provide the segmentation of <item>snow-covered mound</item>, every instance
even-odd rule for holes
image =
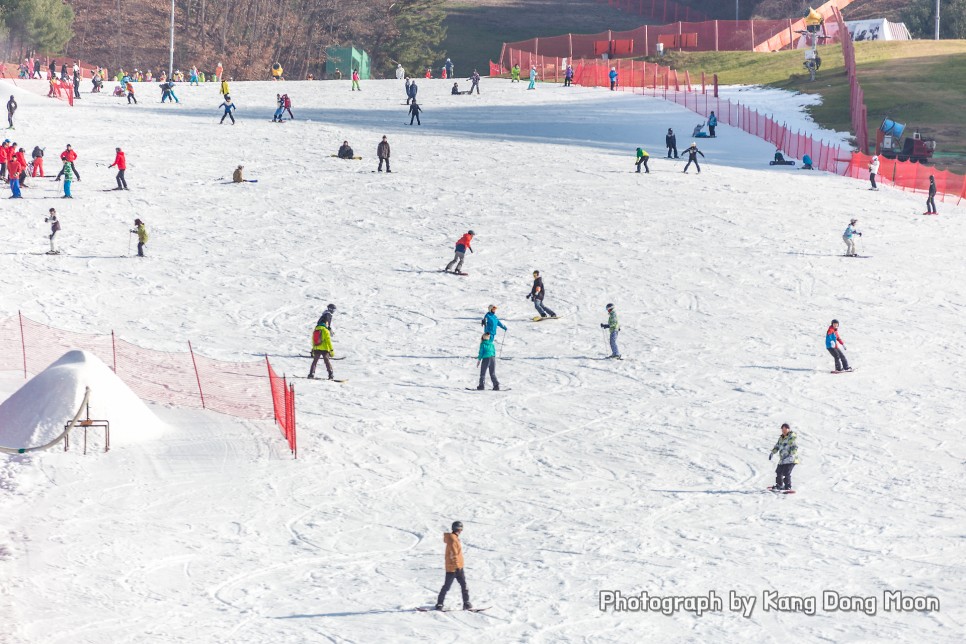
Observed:
[[[91,388],[90,409],[92,418],[108,420],[111,425],[111,442],[116,445],[154,439],[161,436],[163,425],[147,407],[113,371],[94,355],[80,350],[71,350],[28,382],[0,405],[0,445],[16,448],[29,447],[43,444],[55,438],[63,431],[65,423],[73,417],[82,401],[87,387]]]

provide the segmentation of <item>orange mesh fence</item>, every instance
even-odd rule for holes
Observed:
[[[263,420],[274,418],[282,427],[284,436],[295,454],[294,388],[275,376],[267,357],[264,362],[233,362],[217,360],[197,354],[188,342],[188,352],[168,352],[144,348],[111,335],[81,333],[50,327],[20,315],[10,318],[0,318],[0,369],[23,371],[25,379],[29,373],[38,373],[71,349],[81,349],[94,354],[106,364],[143,400],[172,406],[206,409],[241,418]]]

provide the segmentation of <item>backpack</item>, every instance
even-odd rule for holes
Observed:
[[[322,330],[319,328],[317,328],[313,331],[312,340],[313,347],[322,344]]]

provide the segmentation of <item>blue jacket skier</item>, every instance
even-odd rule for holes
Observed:
[[[224,110],[223,116],[221,117],[220,124],[223,123],[226,117],[230,119],[233,125],[235,124],[235,120],[232,112],[237,108],[232,102],[230,96],[225,95],[224,101],[219,107],[223,108]]]
[[[489,334],[494,341],[495,341],[498,326],[506,332],[507,328],[499,319],[496,313],[497,307],[494,303],[488,306],[488,312],[481,321],[485,333]]]

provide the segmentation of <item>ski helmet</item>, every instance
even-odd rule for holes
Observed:
[[[463,529],[463,525],[461,521],[454,521],[452,524],[451,528],[452,532],[455,532]]]
[[[837,319],[833,319],[831,322],[831,324],[839,324],[839,321]]]
[[[608,303],[605,308],[609,311],[614,308],[614,304],[612,303]]]
[[[474,235],[475,237],[475,232],[473,230],[469,230],[468,233],[470,235]]]
[[[857,219],[852,218],[850,222],[850,225],[855,225],[853,224],[857,223]]]
[[[336,307],[335,305],[330,303],[327,307],[327,310],[334,312],[336,311]]]

